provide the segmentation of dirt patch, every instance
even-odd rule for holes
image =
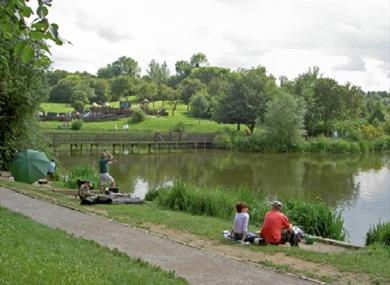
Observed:
[[[328,265],[310,262],[299,259],[295,257],[291,257],[281,252],[273,254],[260,251],[255,251],[245,247],[252,246],[234,246],[218,241],[211,241],[190,233],[184,232],[169,228],[163,225],[159,225],[143,223],[142,227],[146,228],[152,232],[160,234],[166,237],[189,245],[240,259],[241,260],[273,267],[282,271],[286,271],[312,278],[329,281],[333,280],[330,284],[373,284],[367,275],[361,274],[356,274],[341,272],[338,269]],[[322,252],[333,252],[346,251],[347,249],[319,243],[312,245],[305,245],[299,246],[304,250],[310,250]]]

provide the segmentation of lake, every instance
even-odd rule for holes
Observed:
[[[214,150],[186,150],[174,152],[163,152],[156,154],[140,154],[116,155],[117,162],[110,167],[110,174],[120,183],[122,192],[131,192],[138,196],[143,197],[148,190],[158,186],[171,184],[176,180],[180,180],[190,185],[210,187],[214,186],[239,187],[262,191],[271,199],[277,197],[281,200],[290,197],[300,197],[309,200],[319,197],[329,205],[342,211],[345,221],[345,226],[349,234],[348,240],[356,244],[364,244],[365,234],[371,225],[390,220],[390,154],[264,154],[233,152]],[[93,155],[70,155],[60,156],[61,163],[67,170],[77,165],[90,165],[98,169],[99,152]]]

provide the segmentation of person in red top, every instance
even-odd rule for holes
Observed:
[[[272,204],[272,209],[266,213],[263,224],[260,230],[260,235],[267,243],[272,244],[283,244],[289,241],[291,245],[294,246],[298,245],[294,236],[294,231],[292,230],[292,226],[289,222],[288,218],[281,211],[282,203],[278,201],[274,201]]]

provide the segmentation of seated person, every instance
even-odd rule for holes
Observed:
[[[232,239],[243,242],[243,243],[247,241],[248,225],[249,221],[248,206],[243,202],[238,202],[236,205],[236,213],[234,218],[234,222],[231,234]]]
[[[93,188],[93,184],[90,181],[86,180],[79,180],[78,178],[77,182],[78,186],[78,195],[80,198],[82,200],[90,196],[91,196],[89,190]]]
[[[272,209],[266,213],[263,224],[260,230],[260,235],[267,243],[272,244],[284,244],[288,242],[293,246],[298,246],[298,240],[295,236],[295,232],[293,231],[292,226],[289,222],[288,218],[281,212],[282,203],[278,201],[274,201],[272,204]]]

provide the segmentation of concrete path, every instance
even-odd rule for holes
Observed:
[[[146,232],[142,230],[121,225],[103,217],[95,216],[83,213],[26,196],[4,188],[0,188],[0,206],[5,207],[13,211],[18,212],[39,222],[65,231],[88,240],[92,240],[111,249],[116,248],[132,257],[139,258],[169,271],[175,271],[177,275],[186,279],[192,284],[213,285],[221,284],[225,285],[230,284],[260,284],[264,285],[291,284],[314,284],[314,283],[243,262],[238,261],[232,258],[190,247]]]

